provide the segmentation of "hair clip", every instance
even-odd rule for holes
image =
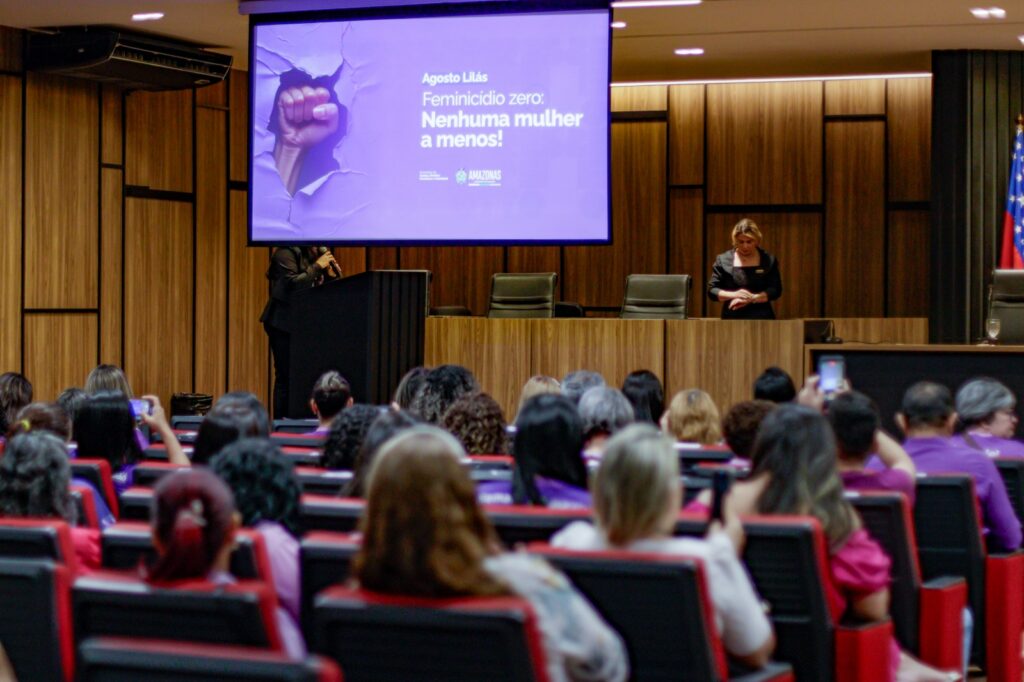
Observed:
[[[27,419],[23,419],[18,422],[23,428],[26,433],[31,431],[31,422]]]
[[[206,521],[204,517],[204,507],[202,501],[197,498],[191,501],[188,506],[183,508],[178,512],[177,521],[187,520],[196,526],[202,527],[206,527]]]

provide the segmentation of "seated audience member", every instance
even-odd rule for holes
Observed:
[[[20,434],[11,438],[0,461],[0,516],[54,518],[66,521],[69,525],[75,523],[76,513],[69,489],[70,469],[63,442],[53,434],[40,431]],[[98,569],[101,564],[100,533],[95,529],[72,527],[71,534],[80,570],[84,572]]]
[[[84,401],[88,399],[89,394],[81,388],[73,387],[69,387],[62,392],[57,398],[56,402],[65,412],[69,420],[73,423],[78,410]]]
[[[552,545],[580,550],[621,549],[645,553],[679,554],[701,559],[707,572],[707,581],[719,631],[727,651],[746,665],[761,667],[767,662],[774,648],[772,629],[738,554],[742,550],[743,530],[736,516],[728,518],[728,533],[723,529],[712,530],[704,539],[671,537],[681,502],[679,460],[671,441],[654,426],[637,424],[626,428],[610,440],[593,481],[594,511],[598,527],[584,521],[574,522],[553,537]]]
[[[34,432],[47,432],[58,437],[65,446],[65,456],[73,456],[69,444],[71,433],[71,422],[62,408],[57,403],[31,403],[20,410],[12,427],[7,434],[8,440],[20,434]],[[71,484],[87,487],[92,490],[96,510],[101,529],[113,525],[116,521],[104,498],[91,482],[84,479],[72,477]]]
[[[517,418],[519,412],[528,400],[534,396],[548,393],[555,394],[561,393],[561,384],[555,378],[544,375],[533,375],[524,385],[521,391],[519,402],[517,408]]]
[[[844,490],[836,469],[836,443],[828,422],[818,411],[800,405],[786,404],[765,416],[753,450],[753,471],[747,480],[736,483],[726,501],[727,511],[740,515],[807,515],[815,517],[821,523],[827,544],[831,582],[825,582],[826,594],[834,620],[838,621],[841,615],[868,622],[883,620],[888,617],[890,560],[862,526],[859,516],[844,496]],[[890,642],[891,681],[939,682],[959,678],[931,668],[902,652],[893,638]],[[710,495],[701,501],[710,505]]]
[[[341,412],[334,421],[328,433],[321,458],[321,466],[331,470],[344,471],[351,471],[355,469],[356,456],[371,425],[382,414],[381,409],[371,405],[357,404]]]
[[[583,440],[583,427],[581,419],[570,399],[562,395],[545,394],[532,398],[523,408],[517,422],[512,448],[515,465],[512,482],[494,481],[481,483],[478,487],[478,499],[481,504],[521,504],[562,508],[586,508],[591,506],[591,498],[587,488],[587,470],[582,454]]]
[[[400,433],[422,423],[412,412],[391,410],[383,413],[373,420],[355,455],[355,461],[352,480],[346,488],[342,490],[341,497],[361,498],[365,496],[367,487],[366,480],[377,454],[384,444]]]
[[[578,411],[583,424],[584,438],[584,456],[589,459],[599,459],[603,451],[605,442],[614,434],[635,421],[633,407],[619,389],[603,386],[590,389],[579,399]]]
[[[767,367],[756,379],[753,386],[754,400],[766,400],[776,403],[784,403],[793,401],[797,394],[796,388],[790,375],[778,366]]]
[[[758,429],[765,416],[775,409],[776,403],[764,400],[751,400],[737,403],[730,408],[722,419],[721,426],[722,436],[726,444],[735,457],[731,463],[735,466],[750,466],[750,456]]]
[[[89,373],[85,385],[85,392],[91,396],[101,392],[119,392],[130,399],[134,397],[131,387],[124,372],[120,367],[110,364],[99,364]]]
[[[234,547],[234,537],[239,521],[231,492],[221,480],[209,470],[196,468],[163,478],[157,485],[154,494],[152,526],[153,542],[158,554],[156,560],[144,570],[145,579],[151,584],[163,588],[188,587],[203,583],[225,585],[234,583],[236,579],[229,573],[230,557]],[[305,645],[294,619],[279,606],[275,618],[287,653],[293,658],[305,657]]]
[[[1024,457],[1024,443],[1015,439],[1018,417],[1015,411],[1016,399],[1013,393],[999,381],[988,378],[977,378],[963,384],[957,392],[955,401],[957,415],[964,430],[955,438],[969,447],[983,452],[990,457],[1008,456],[1013,457]]]
[[[135,420],[127,398],[121,393],[102,391],[93,395],[82,404],[73,423],[77,457],[106,459],[110,463],[115,489],[118,495],[133,485],[134,469],[143,456],[136,435]],[[152,414],[142,416],[142,421],[160,434],[167,448],[168,461],[174,464],[188,465],[189,461],[168,422],[158,398],[149,394],[143,397],[152,404]]]
[[[655,374],[648,370],[640,370],[629,373],[623,383],[622,392],[633,407],[636,421],[657,425],[660,418],[664,411],[664,392],[661,382]]]
[[[413,400],[421,387],[426,376],[430,370],[420,365],[409,370],[401,379],[395,391],[391,405],[395,410],[407,410],[411,408]]]
[[[472,373],[463,366],[448,364],[439,366],[431,370],[425,377],[422,385],[414,398],[411,410],[427,423],[439,425],[450,405],[464,395],[480,389]]]
[[[466,452],[471,455],[504,454],[508,452],[508,437],[505,420],[501,408],[489,394],[477,392],[465,395],[450,406],[442,422],[442,427],[458,439]]]
[[[349,383],[339,372],[331,370],[325,373],[319,377],[313,388],[310,404],[310,409],[319,421],[319,426],[313,433],[326,436],[335,417],[354,402]]]
[[[869,397],[855,390],[837,394],[829,405],[826,416],[832,426],[836,441],[838,454],[837,466],[842,483],[847,490],[877,490],[899,492],[906,495],[911,505],[914,501],[916,468],[911,458],[899,443],[881,429],[877,407]],[[873,452],[887,468],[880,471],[867,471],[864,465]]]
[[[245,438],[227,446],[210,461],[210,468],[231,490],[243,526],[255,529],[263,536],[269,555],[273,582],[281,604],[296,621],[299,617],[300,584],[299,575],[299,521],[298,517],[300,488],[293,474],[293,467],[282,455],[279,447],[265,438]]]
[[[626,680],[628,665],[623,642],[562,574],[540,559],[525,553],[503,553],[493,527],[474,501],[474,486],[459,460],[465,455],[452,436],[431,427],[417,427],[395,438],[383,448],[372,469],[366,508],[360,526],[364,539],[353,564],[353,573],[362,588],[378,593],[430,598],[517,595],[528,601],[536,613],[550,680]]]
[[[6,434],[10,428],[18,411],[25,406],[32,402],[33,390],[32,384],[21,374],[14,372],[7,372],[0,375],[0,434]]]
[[[563,379],[561,386],[561,393],[572,401],[573,405],[578,405],[580,400],[585,392],[592,388],[606,386],[606,381],[599,373],[587,370],[579,370],[567,374]]]
[[[1011,551],[1020,547],[1022,538],[1021,527],[1008,496],[1003,480],[991,459],[983,453],[951,438],[957,417],[949,389],[942,385],[930,382],[917,382],[904,393],[900,411],[896,416],[897,422],[907,437],[903,444],[919,473],[964,473],[973,477],[990,551]]]
[[[191,460],[194,465],[207,465],[211,459],[227,445],[243,438],[256,437],[269,437],[270,421],[266,408],[253,394],[246,392],[232,392],[224,395],[216,402],[201,422],[197,433]]]
[[[718,409],[710,395],[699,389],[688,389],[677,393],[671,401],[668,409],[661,419],[661,426],[666,433],[682,443],[693,443],[701,445],[715,445],[721,442],[721,421]]]

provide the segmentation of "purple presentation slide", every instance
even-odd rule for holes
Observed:
[[[252,242],[338,244],[349,242],[601,242],[609,239],[608,156],[608,107],[609,12],[605,10],[501,15],[424,17],[259,25],[254,28],[252,75],[253,114],[250,235]]]

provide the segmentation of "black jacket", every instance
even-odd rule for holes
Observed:
[[[300,247],[281,247],[276,249],[271,259],[271,264],[266,275],[271,282],[270,297],[259,320],[266,325],[286,332],[290,331],[289,322],[290,300],[294,292],[313,287],[322,280],[324,273],[308,255],[307,249]]]
[[[777,258],[758,247],[760,255],[760,265],[749,267],[737,267],[733,265],[734,249],[719,254],[715,260],[707,287],[708,298],[715,301],[719,300],[718,294],[722,290],[730,291],[745,289],[753,293],[767,293],[768,302],[750,304],[738,310],[730,310],[727,302],[723,301],[722,319],[775,319],[775,314],[770,303],[781,296],[783,289]]]

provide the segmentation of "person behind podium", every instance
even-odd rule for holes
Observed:
[[[718,255],[713,266],[711,278],[708,283],[708,295],[711,300],[723,302],[721,319],[776,319],[771,303],[782,295],[782,285],[777,259],[759,246],[762,239],[762,234],[755,222],[749,219],[741,219],[732,230],[733,248]]]
[[[278,247],[271,258],[271,264],[266,274],[270,282],[270,298],[259,318],[268,336],[275,369],[273,396],[273,414],[275,418],[286,417],[289,403],[290,357],[290,299],[295,292],[314,287],[323,283],[330,273],[340,276],[340,270],[330,250],[321,251],[320,247]]]

